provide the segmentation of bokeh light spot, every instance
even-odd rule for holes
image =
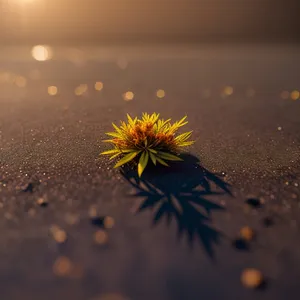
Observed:
[[[232,95],[233,93],[233,87],[229,86],[226,86],[223,90],[223,95],[228,96]]]
[[[288,91],[282,91],[280,95],[282,99],[288,99],[290,94],[289,93]]]
[[[246,96],[250,98],[255,96],[256,93],[254,89],[252,88],[250,88],[246,90]]]
[[[80,96],[84,94],[86,91],[87,93],[88,88],[87,84],[80,84],[79,86],[75,88],[75,95]]]
[[[117,60],[117,64],[120,69],[125,70],[127,68],[128,64],[128,62],[126,58],[121,57]]]
[[[68,257],[62,257],[64,256],[57,258],[53,266],[53,271],[56,276],[63,277],[68,276],[71,272],[73,268],[73,265],[71,261]]]
[[[134,99],[134,93],[130,91],[127,92],[123,94],[123,99],[126,101],[130,101]]]
[[[95,86],[95,90],[100,91],[103,89],[103,83],[101,82],[96,82],[94,88]]]
[[[17,76],[14,81],[16,85],[17,86],[21,88],[22,88],[26,87],[27,83],[27,81],[25,77],[21,76]]]
[[[39,70],[35,69],[34,69],[30,71],[29,74],[29,78],[33,80],[37,80],[40,79],[41,75],[41,72]]]
[[[52,50],[49,46],[42,45],[38,45],[33,47],[31,53],[33,58],[38,61],[44,61],[49,60],[51,59],[53,55]]]
[[[58,91],[58,88],[55,86],[49,86],[48,89],[48,94],[52,96],[53,96],[57,95]]]
[[[95,243],[102,245],[107,243],[108,239],[108,234],[103,230],[98,230],[94,235],[94,239]]]
[[[292,91],[290,96],[292,100],[296,101],[297,100],[300,98],[300,92],[297,90],[293,90],[295,91]]]
[[[160,90],[157,90],[156,94],[159,99],[160,97],[160,99],[165,97],[165,91],[162,89],[158,89]]]

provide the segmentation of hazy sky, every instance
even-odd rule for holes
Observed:
[[[67,0],[0,0],[2,7],[0,19],[0,32],[3,36],[18,37],[44,37],[76,39],[82,37],[98,38],[110,36],[124,37],[129,36],[180,36],[206,38],[239,37],[243,38],[257,36],[264,38],[284,36],[299,36],[300,22],[299,23],[300,1],[282,0],[182,0]]]

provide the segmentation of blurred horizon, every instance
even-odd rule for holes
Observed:
[[[300,43],[300,20],[299,16],[300,6],[299,1],[243,0],[151,0],[84,0],[0,0],[0,38],[2,44],[22,44],[37,43],[70,44],[79,43],[96,44],[100,43],[165,42],[259,42]]]

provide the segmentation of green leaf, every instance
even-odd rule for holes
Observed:
[[[161,158],[166,160],[175,161],[182,161],[182,159],[175,155],[169,153],[163,152],[158,152],[157,156],[158,155]]]
[[[121,153],[117,153],[115,154],[108,159],[111,160],[120,155],[121,155]]]
[[[179,147],[184,147],[189,146],[194,144],[194,141],[190,141],[186,142],[183,142],[178,144]]]
[[[160,114],[158,114],[154,113],[151,117],[151,121],[154,123],[156,123],[159,118]]]
[[[165,166],[169,166],[165,161],[158,157],[156,157],[156,160],[161,164]]]
[[[138,167],[138,174],[140,178],[142,174],[147,165],[149,159],[149,155],[148,151],[144,151],[141,156],[139,160]]]
[[[107,143],[112,143],[116,142],[112,139],[110,140],[102,140],[102,142]]]
[[[137,150],[135,149],[120,149],[121,152],[124,153],[137,152]]]
[[[178,122],[178,126],[184,126],[181,124],[187,124],[187,122],[183,122],[186,120],[187,116],[185,116],[179,121]]]
[[[135,151],[137,152],[133,152],[126,155],[113,167],[115,168],[119,167],[129,162],[135,158],[140,152],[141,151]]]
[[[188,132],[178,135],[175,139],[175,141],[184,141],[186,140],[191,136],[192,132],[191,130],[190,132]]]
[[[118,133],[122,138],[123,134],[122,130],[113,123],[112,124],[117,133]]]
[[[105,155],[118,153],[121,151],[118,149],[114,149],[106,151],[105,151],[101,153],[101,155]]]
[[[122,138],[122,137],[119,133],[115,132],[109,132],[105,134],[107,135],[118,138]]]
[[[155,154],[157,153],[157,151],[153,149],[148,149],[149,151]]]
[[[130,125],[133,126],[134,126],[135,121],[134,123],[134,121],[129,114],[127,114],[127,118]]]
[[[154,165],[156,165],[156,156],[151,152],[149,152],[150,157]]]

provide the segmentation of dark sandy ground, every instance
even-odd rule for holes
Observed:
[[[299,299],[300,257],[300,194],[299,190],[300,180],[300,99],[292,100],[289,93],[300,88],[299,74],[300,50],[292,47],[218,47],[175,46],[171,47],[96,48],[84,49],[72,56],[68,49],[54,49],[54,59],[44,62],[33,61],[30,56],[30,48],[1,49],[0,61],[0,277],[1,299],[45,300],[56,299],[88,300],[93,299],[173,300],[214,299]],[[143,184],[135,185],[133,172],[120,173],[107,158],[98,158],[98,153],[108,147],[100,142],[111,129],[111,123],[125,118],[126,113],[139,114],[144,111],[161,113],[163,117],[179,118],[187,113],[189,120],[188,129],[192,130],[196,144],[189,149],[186,162],[165,170],[146,170]],[[253,291],[245,288],[240,281],[241,272],[246,268],[257,268],[265,275],[267,284],[263,290]],[[250,226],[256,231],[256,239],[249,244],[249,249],[238,249],[232,244],[242,226]],[[262,201],[261,207],[255,208],[245,203],[251,197]],[[59,226],[64,243],[58,244],[59,235],[52,236],[54,225]],[[81,84],[86,84],[84,95],[75,96],[74,89]],[[122,95],[129,90],[134,93],[133,101],[124,101]],[[57,86],[58,94],[50,97],[47,92],[48,86]],[[97,92],[93,86],[97,80],[103,82],[103,90]],[[91,205],[98,211],[99,219],[90,218]],[[165,97],[160,99],[155,96],[158,89],[165,90]],[[94,243],[94,233],[100,230],[106,231],[98,233],[101,244]],[[36,203],[41,197],[49,204],[45,206]],[[102,218],[110,216],[109,221],[102,225]],[[115,292],[115,298],[104,298]],[[149,183],[155,188],[149,191]],[[267,227],[265,217],[270,221]]]

